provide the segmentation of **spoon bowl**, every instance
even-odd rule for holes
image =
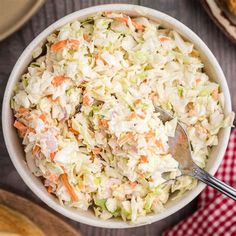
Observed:
[[[219,180],[205,171],[201,168],[193,161],[191,151],[191,146],[186,132],[182,125],[178,121],[177,124],[174,137],[168,137],[169,151],[173,157],[179,164],[179,169],[182,175],[186,175],[194,177],[208,185],[218,190],[236,201],[236,189],[235,189]],[[156,112],[159,112],[159,117],[164,123],[175,118],[169,113],[160,107],[156,107]]]

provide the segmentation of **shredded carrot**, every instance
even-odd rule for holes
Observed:
[[[77,46],[79,45],[79,41],[77,40],[72,39],[70,40],[62,40],[56,43],[51,46],[51,50],[54,52],[56,52],[63,48],[68,44],[73,44],[71,45]]]
[[[25,136],[26,133],[28,129],[27,128],[24,124],[16,120],[14,123],[14,127],[18,129],[20,133],[20,134],[22,137]]]
[[[153,98],[157,96],[157,93],[153,91],[149,94],[149,96],[151,99],[155,99]]]
[[[197,79],[196,80],[196,84],[198,85],[201,81],[201,79],[199,78]]]
[[[78,201],[78,197],[75,192],[73,188],[68,181],[68,179],[67,174],[62,174],[60,177],[60,178],[62,182],[66,188],[71,197],[73,201],[73,202],[77,202]]]
[[[162,148],[163,148],[163,145],[161,141],[160,140],[156,140],[155,143],[157,147]]]
[[[144,178],[145,177],[144,173],[138,173],[139,177]]]
[[[36,133],[35,129],[31,127],[29,127],[28,130],[29,132]]]
[[[51,155],[50,156],[51,160],[54,160],[56,153],[57,152],[53,152],[49,154]]]
[[[47,193],[52,193],[53,191],[53,190],[52,186],[48,186],[47,191],[49,192]]]
[[[116,17],[115,20],[119,22],[123,22],[127,23],[128,21],[128,17],[126,16],[122,17]]]
[[[83,97],[83,105],[88,106],[92,104],[93,100],[89,95],[85,94]]]
[[[147,132],[149,133],[145,133],[145,138],[147,139],[155,137],[155,133],[152,131]]]
[[[48,178],[51,182],[56,183],[58,182],[58,178],[59,178],[58,174],[53,173],[50,173],[49,177],[48,175]]]
[[[191,110],[195,107],[194,106],[193,102],[189,102],[187,105],[187,107],[190,111]]]
[[[62,84],[62,82],[66,80],[67,78],[68,80],[68,77],[62,76],[55,76],[52,81],[52,85],[56,87],[57,87]]]
[[[84,40],[88,41],[89,37],[90,36],[86,33],[84,33],[83,36]]]
[[[97,122],[99,122],[99,125],[106,127],[108,126],[108,122],[110,122],[106,119],[101,119]]]
[[[35,145],[33,148],[32,152],[33,156],[36,156],[40,151],[41,150],[39,146]]]
[[[20,107],[18,111],[18,113],[25,113],[29,111],[29,109],[22,107]]]
[[[42,113],[39,117],[43,122],[46,122],[47,118],[47,117],[46,113]]]
[[[66,46],[67,42],[67,40],[62,40],[56,43],[51,46],[51,50],[55,52],[61,49]]]
[[[92,153],[96,155],[96,154],[100,154],[102,152],[102,148],[98,147],[95,147],[92,151]]]
[[[134,101],[134,105],[137,105],[141,103],[143,101],[140,99],[138,99]]]
[[[145,115],[138,114],[137,116],[142,119],[145,119]]]
[[[137,185],[137,183],[135,182],[130,182],[129,184],[132,189],[134,189]]]
[[[167,154],[165,153],[161,154],[160,153],[160,158],[165,158]]]
[[[144,30],[144,29],[143,25],[135,21],[136,20],[131,20],[134,27],[138,30]],[[130,19],[126,16],[122,16],[124,17],[117,17],[113,18],[117,21],[120,22],[128,23],[128,19]]]
[[[134,137],[134,136],[133,132],[127,132],[121,136],[117,141],[118,145],[121,146],[127,142]]]
[[[136,119],[137,118],[137,114],[135,112],[131,112],[130,116],[129,114],[129,119]]]
[[[58,98],[53,99],[51,100],[55,103],[59,103],[60,101],[60,97],[56,97]]]
[[[169,38],[165,37],[160,37],[159,39],[161,43],[162,43],[169,40]]]
[[[132,19],[132,23],[137,30],[142,30],[143,32],[144,28],[143,25],[133,20]]]
[[[147,156],[143,155],[142,156],[141,154],[140,159],[142,163],[147,163],[148,161],[148,160]]]
[[[212,94],[212,98],[216,101],[218,101],[219,97],[218,89],[214,89],[216,90],[213,90]]]
[[[199,57],[200,55],[200,53],[196,50],[194,48],[190,54],[191,56],[195,57]]]
[[[71,131],[73,134],[78,135],[80,134],[79,131],[76,130],[71,127],[70,126],[69,131]]]

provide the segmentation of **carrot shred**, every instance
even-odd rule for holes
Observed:
[[[137,116],[142,119],[145,119],[145,115],[138,114]]]
[[[67,42],[67,40],[62,40],[56,43],[51,46],[51,50],[55,52],[61,49],[66,46]]]
[[[39,117],[43,122],[46,122],[47,118],[47,117],[46,113],[42,113]]]
[[[51,160],[54,160],[56,153],[57,152],[51,152],[50,155]]]
[[[143,101],[140,99],[138,99],[134,101],[134,105],[137,105],[141,103]]]
[[[144,30],[144,29],[143,25],[139,23],[134,20],[131,20],[132,23],[135,28],[135,29],[140,30]],[[128,19],[130,19],[126,16],[122,16],[124,17],[115,17],[114,19],[119,22],[121,22],[128,23]]]
[[[115,17],[115,20],[119,22],[123,22],[127,23],[128,21],[128,17],[124,16],[125,17]]]
[[[88,106],[92,104],[93,99],[89,96],[86,94],[83,96],[83,105]]]
[[[92,153],[96,155],[96,154],[100,154],[102,152],[102,148],[98,147],[97,147],[93,149],[92,152]]]
[[[129,184],[132,189],[134,189],[137,185],[137,183],[135,182],[130,182]]]
[[[160,158],[165,158],[166,156],[166,154],[160,154]]]
[[[137,30],[142,30],[143,32],[144,28],[143,25],[139,23],[135,22],[137,21],[132,20],[132,23]]]
[[[120,137],[117,141],[118,145],[121,146],[127,142],[134,137],[134,134],[131,132],[126,132],[125,134]]]
[[[157,96],[157,93],[154,91],[152,91],[149,95],[150,98],[153,99]]]
[[[22,107],[21,107],[18,109],[18,113],[22,113],[21,114],[25,113],[29,111],[29,109]]]
[[[140,158],[141,162],[144,163],[148,163],[148,157],[144,155],[141,155]]]
[[[218,101],[219,96],[218,89],[214,89],[216,90],[213,90],[212,94],[212,98],[216,101]]]
[[[169,40],[169,38],[165,37],[160,37],[159,39],[161,43],[162,43]]]
[[[145,177],[144,173],[140,173],[142,172],[138,173],[139,177],[144,178]]]
[[[47,191],[49,192],[47,193],[52,193],[53,191],[53,190],[52,186],[48,186]]]
[[[108,123],[109,121],[105,119],[101,119],[97,122],[99,122],[99,125],[106,127],[108,126]]]
[[[77,46],[79,45],[79,41],[77,40],[72,39],[68,40],[68,39],[66,40],[62,40],[56,43],[51,46],[51,50],[54,52],[56,52],[63,48],[68,44],[73,44],[71,45]]]
[[[145,138],[147,139],[155,137],[155,133],[152,131],[147,132],[149,133],[145,133]]]
[[[40,151],[41,150],[39,146],[35,145],[33,148],[32,152],[33,156],[36,156]]]
[[[70,126],[69,131],[70,131],[75,135],[79,135],[80,134],[79,131],[76,130],[71,127]]]
[[[36,133],[35,129],[31,127],[29,127],[28,130],[29,132]]]
[[[68,181],[68,179],[67,174],[62,174],[60,177],[60,178],[62,182],[66,188],[71,197],[73,201],[73,202],[77,202],[78,201],[78,197],[75,192],[73,188]]]
[[[196,50],[194,48],[190,54],[193,58],[194,57],[198,58],[200,55],[200,53]]]
[[[15,119],[14,126],[14,127],[18,129],[20,133],[20,136],[23,136],[21,137],[25,136],[26,133],[28,129],[24,124],[16,120]]]
[[[130,116],[129,114],[129,119],[136,119],[137,118],[137,114],[135,112],[131,112]]]
[[[62,82],[66,80],[67,78],[68,80],[68,77],[62,76],[55,76],[52,81],[52,85],[56,87],[57,87],[62,84]]]
[[[197,79],[196,80],[196,84],[198,85],[201,81],[201,79],[199,78]]]
[[[90,36],[86,33],[84,33],[83,36],[84,40],[88,41],[89,37]]]
[[[156,140],[155,143],[157,147],[162,148],[163,146],[162,142],[160,140]]]
[[[57,103],[59,103],[60,101],[60,97],[58,97],[54,99],[51,100],[55,103],[59,102]]]

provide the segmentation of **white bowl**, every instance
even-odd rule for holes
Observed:
[[[25,157],[22,146],[17,135],[16,131],[13,126],[13,115],[10,106],[10,99],[12,95],[12,91],[15,83],[25,71],[32,58],[31,53],[37,45],[46,40],[46,37],[56,29],[71,21],[85,18],[98,11],[119,11],[131,15],[143,15],[153,20],[160,21],[167,27],[175,29],[183,36],[194,44],[196,48],[200,51],[202,59],[206,66],[206,71],[213,79],[219,83],[224,94],[225,98],[225,105],[224,112],[228,114],[231,110],[231,103],[229,91],[224,74],[216,59],[209,49],[199,37],[187,27],[175,19],[161,12],[152,9],[134,5],[122,4],[113,4],[111,5],[102,5],[80,10],[68,15],[57,21],[46,29],[36,37],[24,51],[15,65],[8,81],[4,96],[2,112],[2,120],[3,132],[6,145],[13,164],[24,181],[28,186],[42,201],[55,210],[65,216],[76,221],[94,226],[110,228],[125,228],[137,226],[124,222],[119,219],[112,219],[105,221],[94,216],[92,211],[84,212],[61,206],[56,198],[48,193],[40,180],[32,174],[30,172],[25,162]],[[167,207],[162,213],[154,214],[150,214],[144,218],[143,224],[149,224],[161,220],[174,213],[186,205],[196,197],[205,187],[204,183],[199,183],[197,187],[187,193],[178,201],[171,201],[167,203]],[[209,158],[206,169],[209,173],[214,174],[218,168],[223,158],[227,145],[230,133],[230,128],[225,128],[220,131],[219,136],[219,145],[214,148]]]

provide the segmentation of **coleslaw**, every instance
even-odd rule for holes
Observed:
[[[96,215],[105,220],[114,217],[121,217],[126,221],[137,222],[148,213],[162,211],[169,199],[180,198],[186,191],[196,187],[197,181],[191,177],[181,176],[172,181],[164,182],[163,173],[167,174],[172,178],[179,176],[178,163],[168,151],[168,137],[174,136],[178,120],[185,128],[191,142],[193,159],[200,167],[204,168],[212,146],[218,144],[218,133],[220,129],[231,125],[234,117],[233,113],[224,115],[224,97],[218,84],[210,80],[204,69],[199,53],[190,42],[185,41],[175,30],[163,28],[161,24],[143,17],[130,17],[121,13],[103,12],[81,21],[75,21],[63,26],[47,37],[47,42],[36,48],[32,55],[34,59],[15,87],[11,103],[15,118],[14,125],[22,139],[28,167],[35,176],[41,177],[48,192],[55,195],[63,205],[84,210],[93,209]],[[176,118],[163,124],[155,110],[155,106],[160,106],[173,114]]]

